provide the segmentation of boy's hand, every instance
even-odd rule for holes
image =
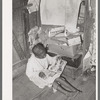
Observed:
[[[40,72],[39,75],[41,78],[45,79],[46,77],[45,73],[44,72]]]

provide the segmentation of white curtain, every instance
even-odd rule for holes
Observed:
[[[42,24],[49,25],[65,25],[67,30],[71,32],[75,32],[77,31],[76,27],[78,14],[79,10],[79,7],[81,0],[41,0],[40,8],[41,20]]]

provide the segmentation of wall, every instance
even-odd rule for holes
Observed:
[[[27,59],[29,56],[29,52],[28,45],[29,47],[28,40],[28,34],[27,34],[31,28],[35,26],[35,25],[39,25],[36,23],[38,23],[37,16],[38,12],[33,12],[33,13],[29,15],[27,9],[26,10],[27,0],[13,0],[13,24],[12,22],[13,26],[13,46],[12,44],[13,48],[13,76],[16,77],[16,75],[17,75],[23,72],[24,70],[25,72],[24,66],[23,68],[23,64],[26,64],[27,60]]]
[[[13,59],[12,64],[13,62],[12,66],[13,64],[13,77],[17,77],[15,76],[17,75],[22,72],[23,72],[23,68],[21,68],[22,64],[21,63],[25,57],[26,49],[25,33],[24,18],[24,14],[23,16],[24,13],[22,8],[24,4],[23,0],[13,0],[13,13],[12,11],[13,15],[13,20],[12,18],[13,24],[12,22],[13,28],[12,32],[13,36],[13,46],[12,44],[13,51],[13,55],[12,53],[13,57],[12,61]],[[20,54],[21,54],[22,58],[20,59],[19,53]],[[18,43],[17,45],[15,38],[16,40],[17,38]],[[20,44],[20,48],[18,47]],[[16,49],[17,47],[17,51]],[[20,53],[22,52],[22,54]]]

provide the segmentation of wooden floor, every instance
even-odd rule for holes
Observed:
[[[51,94],[51,96],[49,91],[46,97],[45,93],[44,95],[44,99],[42,94],[42,99],[39,100],[96,100],[95,93],[96,89],[95,84],[95,77],[93,76],[88,77],[87,81],[83,81],[81,75],[78,79],[73,82],[73,85],[80,89],[81,91],[82,89],[82,93],[78,93],[78,94],[74,96],[69,99],[64,95],[62,93],[58,92],[54,93],[56,94]]]
[[[75,80],[70,80],[71,83],[75,86],[83,91],[82,93],[78,93],[75,97],[71,97],[71,99],[67,99],[69,98],[67,97],[63,94],[58,91],[55,93],[54,94],[52,88],[47,88],[43,90],[44,89],[39,89],[37,86],[33,85],[33,83],[29,81],[29,79],[24,75],[19,78],[20,79],[14,80],[13,85],[13,100],[96,100],[95,93],[96,89],[95,76],[91,74],[87,79],[87,81],[83,81],[83,77],[81,76],[80,76]],[[38,97],[36,96],[39,95]]]

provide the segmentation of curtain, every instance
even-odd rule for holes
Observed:
[[[79,11],[79,7],[81,0],[41,0],[40,9],[41,20],[42,24],[49,25],[64,25],[68,31],[72,32],[76,32],[77,30],[76,26],[77,22],[78,13]]]

